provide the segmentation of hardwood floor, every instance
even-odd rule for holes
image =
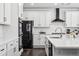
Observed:
[[[45,49],[38,48],[40,49],[24,49],[24,50],[21,56],[46,56]]]

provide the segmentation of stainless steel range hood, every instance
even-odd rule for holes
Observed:
[[[59,18],[59,8],[56,8],[56,19],[51,22],[65,22],[65,21]]]

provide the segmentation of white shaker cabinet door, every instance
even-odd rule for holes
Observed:
[[[24,11],[23,17],[24,19],[22,20],[34,20],[35,12],[33,11]]]
[[[39,48],[40,43],[39,39],[39,35],[34,35],[33,38],[33,47],[35,48]]]
[[[0,3],[0,24],[4,24],[4,3]]]
[[[72,13],[67,11],[66,14],[66,27],[72,27]]]
[[[40,27],[40,17],[38,16],[40,16],[38,11],[35,11],[34,16],[34,27]]]
[[[9,3],[5,3],[5,10],[4,8],[5,12],[4,10],[5,13],[4,18],[5,16],[4,20],[5,24],[10,24],[11,18],[11,4]]]
[[[40,45],[45,45],[45,35],[40,35]]]
[[[66,14],[66,21],[67,27],[79,27],[79,21],[78,23],[79,19],[79,11],[67,11]]]
[[[46,12],[44,11],[39,11],[39,15],[40,27],[45,27],[46,26],[45,22],[46,18]]]
[[[13,48],[7,51],[7,56],[14,56],[14,49]]]
[[[49,11],[46,12],[45,21],[45,27],[49,27],[51,22],[51,12]]]
[[[78,23],[79,19],[79,11],[74,11],[72,14],[72,26],[75,27],[79,27],[79,21]]]

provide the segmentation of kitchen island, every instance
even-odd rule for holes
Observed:
[[[51,44],[52,48],[52,52],[51,50],[53,56],[79,56],[79,38],[67,38],[66,35],[64,35],[60,38],[55,38],[51,36],[46,36],[46,41],[47,39],[49,43],[50,42],[52,45]],[[47,55],[51,54],[49,53],[49,51]]]

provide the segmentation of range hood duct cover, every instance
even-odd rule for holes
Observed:
[[[56,8],[56,19],[51,22],[66,22],[64,21],[63,20],[59,18],[59,8]]]

